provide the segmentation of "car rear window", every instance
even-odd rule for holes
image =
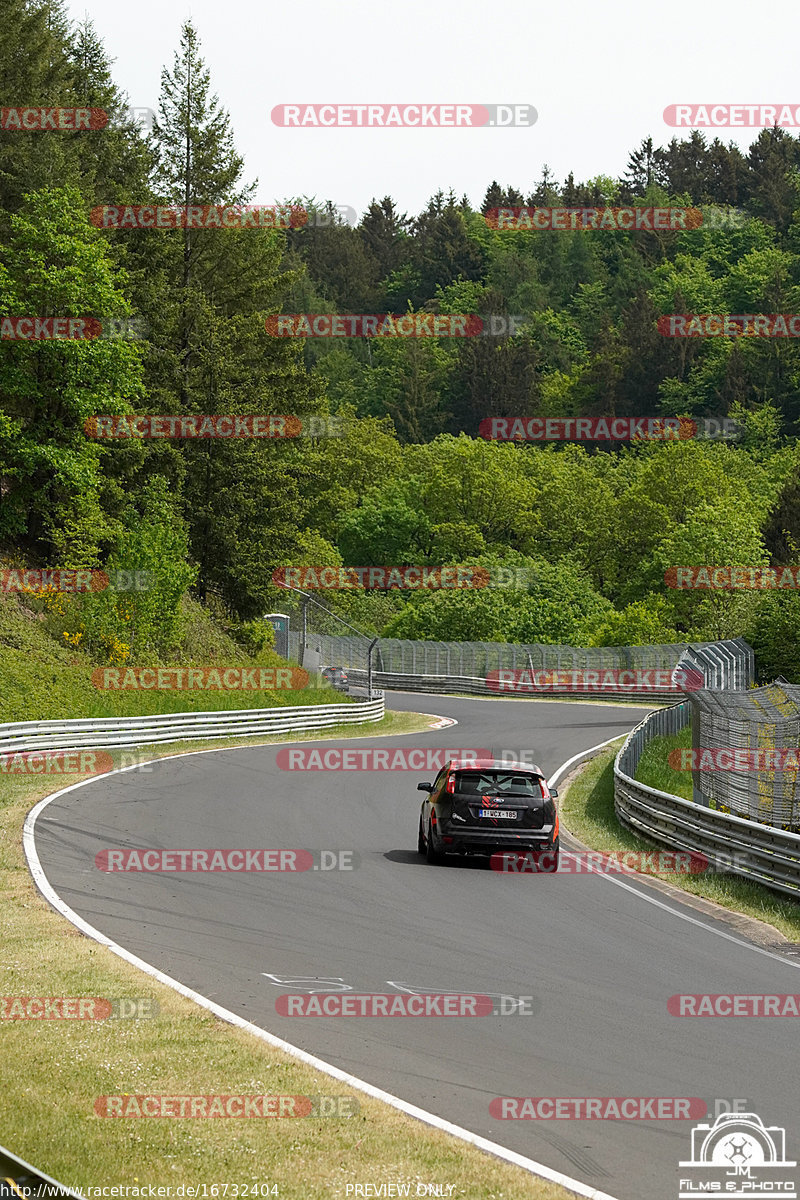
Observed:
[[[527,774],[499,769],[482,771],[456,771],[456,792],[463,795],[501,794],[505,792],[510,792],[539,797],[543,794],[539,775]]]

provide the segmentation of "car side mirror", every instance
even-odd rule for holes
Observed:
[[[417,790],[426,792],[431,793],[433,790],[433,784],[428,782],[420,782],[417,786]]]
[[[557,789],[552,789],[552,787],[549,791],[550,797],[554,799],[558,797],[559,793],[558,793]]]

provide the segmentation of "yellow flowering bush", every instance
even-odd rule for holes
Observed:
[[[119,638],[113,636],[109,639],[104,639],[106,642],[106,651],[109,665],[122,665],[129,659],[131,649],[130,644],[122,642]]]

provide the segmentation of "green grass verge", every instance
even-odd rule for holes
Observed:
[[[657,737],[645,745],[637,770],[636,778],[646,785],[689,800],[693,799],[692,776],[691,771],[676,770],[669,765],[668,756],[673,749],[690,749],[692,745],[692,728],[688,726],[677,734]]]
[[[223,711],[348,702],[348,698],[328,685],[291,689],[277,688],[261,690],[98,690],[91,677],[99,665],[79,649],[57,643],[45,615],[32,610],[20,598],[0,596],[0,723],[35,720],[95,719],[179,712]],[[210,667],[222,671],[228,666],[247,669],[294,667],[269,649],[252,658],[211,622],[196,604],[190,607],[184,644],[177,650],[175,662],[139,662],[124,665],[139,667]]]
[[[604,853],[652,849],[652,845],[620,825],[614,811],[613,760],[624,738],[620,738],[614,747],[601,751],[584,766],[561,795],[560,810],[566,829],[591,848]],[[772,925],[793,942],[800,942],[800,904],[788,897],[783,899],[763,886],[725,874],[694,875],[673,873],[662,873],[656,876],[687,892]],[[647,748],[653,752],[649,760],[648,777],[637,776],[647,785],[680,794],[672,785],[671,776],[683,776],[683,772],[673,772],[667,765],[664,747],[658,748],[657,742],[669,743],[667,749],[673,748],[678,739],[658,738]],[[683,738],[688,730],[678,736]]]
[[[346,1197],[346,1184],[409,1183],[412,1196],[420,1183],[443,1185],[443,1194],[479,1200],[564,1200],[571,1194],[358,1093],[226,1023],[154,981],[81,934],[48,906],[31,882],[21,845],[22,824],[32,804],[54,788],[53,779],[6,777],[0,801],[0,960],[4,996],[152,997],[158,1004],[157,1018],[102,1021],[2,1021],[3,1052],[2,1145],[68,1186],[147,1185],[277,1184],[281,1200]],[[360,1107],[355,1117],[292,1120],[104,1119],[93,1112],[96,1097],[127,1093],[355,1096]],[[324,737],[360,737],[430,728],[430,719],[411,713],[391,713],[380,723],[325,731]],[[228,739],[139,748],[142,760],[184,751],[289,740],[277,736],[255,740]],[[319,730],[291,737],[291,741],[320,739]]]

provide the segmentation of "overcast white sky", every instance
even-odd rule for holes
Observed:
[[[530,191],[547,163],[559,182],[573,169],[577,180],[624,172],[629,154],[646,135],[663,145],[676,133],[664,123],[663,108],[672,103],[800,104],[799,0],[771,0],[763,6],[744,0],[638,3],[622,0],[588,3],[546,0],[460,0],[446,4],[436,0],[283,0],[137,0],[133,5],[104,0],[70,0],[74,19],[90,16],[114,62],[115,78],[134,106],[156,108],[162,67],[172,63],[183,19],[190,17],[197,27],[215,90],[231,115],[237,147],[246,159],[246,179],[260,178],[256,200],[266,204],[290,195],[314,196],[363,211],[371,198],[392,194],[402,210],[415,214],[438,188],[454,190],[478,205],[492,179]],[[530,128],[482,129],[290,129],[274,126],[270,114],[276,103],[528,103],[538,109],[538,122]],[[747,148],[758,130],[721,129],[718,136]]]

